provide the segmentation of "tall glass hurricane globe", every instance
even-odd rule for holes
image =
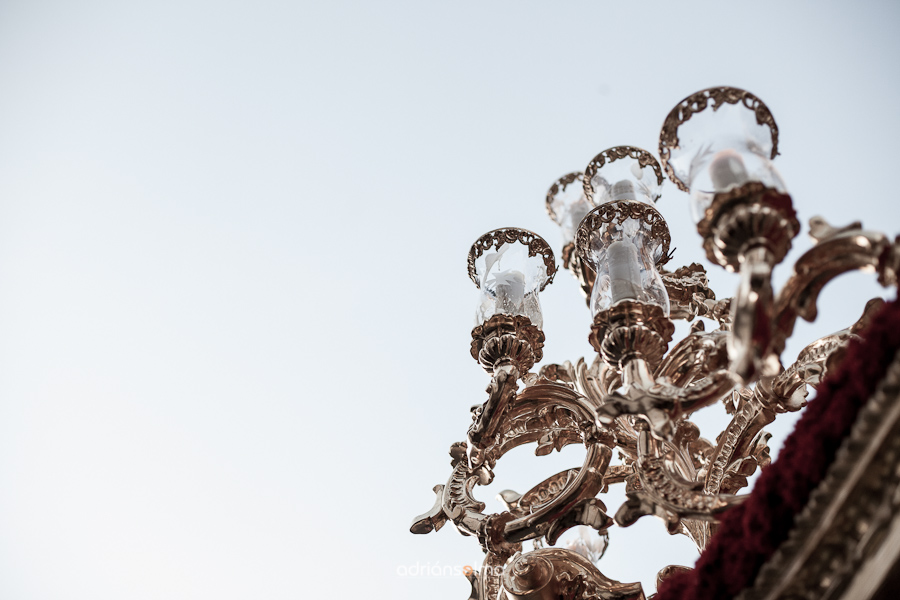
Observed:
[[[582,219],[595,206],[584,193],[583,172],[574,172],[563,176],[554,183],[549,190],[546,197],[546,208],[551,218],[561,229],[564,247],[574,241],[576,231]]]
[[[516,228],[503,228],[486,233],[473,244],[469,254],[469,275],[480,290],[476,312],[476,326],[481,325],[495,315],[520,316],[528,317],[533,325],[541,329],[543,323],[539,294],[550,282],[556,270],[553,254],[545,240],[533,232]]]
[[[665,221],[653,205],[659,194],[659,188],[662,182],[662,171],[657,161],[646,151],[631,147],[615,147],[600,153],[585,169],[584,187],[587,196],[603,201],[585,216],[576,235],[576,250],[597,272],[591,295],[590,305],[593,316],[608,309],[615,303],[628,300],[659,305],[667,316],[670,308],[668,296],[657,266],[667,260],[670,236]]]
[[[692,215],[695,222],[701,222],[716,193],[726,192],[750,182],[759,182],[782,193],[787,191],[782,179],[771,162],[777,154],[778,130],[772,114],[763,102],[753,94],[737,88],[717,87],[700,91],[682,100],[666,117],[660,136],[659,151],[668,176],[679,188],[691,194]]]

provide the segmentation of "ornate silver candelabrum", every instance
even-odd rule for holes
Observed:
[[[589,560],[570,550],[552,547],[566,530],[582,524],[602,534],[614,524],[627,527],[646,515],[661,517],[670,533],[688,535],[702,552],[722,512],[740,501],[749,476],[769,463],[766,427],[780,413],[802,409],[807,393],[840,361],[847,342],[859,333],[881,300],[870,301],[855,325],[807,345],[795,363],[784,369],[779,357],[798,317],[815,320],[817,294],[834,277],[856,268],[874,271],[883,286],[895,286],[900,268],[900,245],[883,234],[862,229],[859,223],[836,229],[817,217],[809,222],[816,245],[797,260],[792,276],[776,296],[771,283],[772,268],[783,260],[800,229],[791,198],[772,162],[777,154],[778,129],[768,108],[753,94],[734,88],[711,88],[686,97],[666,117],[658,146],[663,166],[646,150],[623,146],[602,151],[584,170],[560,177],[547,194],[547,211],[564,232],[563,264],[578,279],[594,317],[588,339],[597,353],[593,360],[550,364],[530,372],[541,359],[544,338],[539,293],[552,281],[556,268],[550,245],[534,233],[514,228],[493,231],[476,240],[468,256],[469,275],[481,291],[471,354],[491,376],[487,400],[475,410],[466,441],[451,446],[452,471],[446,484],[436,486],[434,508],[415,519],[410,531],[421,534],[437,530],[449,521],[462,533],[477,537],[486,555],[482,570],[471,574],[472,599],[645,598],[640,583],[621,583],[604,576]],[[694,216],[707,256],[713,263],[741,274],[735,297],[717,300],[699,263],[668,271],[670,235],[665,221],[655,207],[664,173],[690,196]],[[539,456],[578,442],[587,448],[584,464],[549,477],[525,493],[501,492],[505,512],[488,515],[473,490],[492,481],[495,463],[512,448],[534,442]],[[689,419],[693,412],[722,401],[733,419],[712,444]],[[598,495],[623,482],[627,499],[612,519]],[[692,322],[691,333],[671,347],[676,318]],[[522,541],[536,540],[534,551],[522,553]],[[658,574],[658,580],[683,567],[667,567]],[[620,465],[610,465],[614,449],[623,457]],[[718,325],[707,332],[701,317]]]

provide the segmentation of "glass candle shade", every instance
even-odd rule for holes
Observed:
[[[574,172],[563,176],[554,183],[549,190],[546,197],[546,208],[552,220],[561,228],[564,247],[574,241],[576,231],[582,219],[595,205],[587,198],[584,192],[582,172]]]
[[[660,189],[663,179],[661,167],[654,157],[648,152],[639,148],[628,146],[617,146],[603,151],[590,162],[584,172],[583,184],[585,196],[596,206],[609,202],[624,200],[643,202],[653,204],[660,197]]]
[[[506,228],[492,231],[480,237],[471,248],[469,255],[469,275],[479,289],[479,297],[476,312],[476,325],[481,325],[495,315],[525,316],[538,328],[542,327],[542,314],[538,295],[551,281],[556,270],[553,254],[549,246],[543,238],[529,231],[515,228]]]
[[[670,309],[668,294],[656,265],[664,262],[668,253],[669,237],[668,229],[662,217],[652,205],[625,200],[609,202],[591,211],[582,222],[576,237],[576,247],[583,259],[593,267],[597,273],[590,299],[591,313],[595,315],[610,308],[615,303],[628,300],[658,305],[667,317]]]
[[[771,162],[777,154],[778,129],[773,117],[763,102],[748,92],[735,88],[722,87],[708,89],[694,94],[680,102],[667,116],[660,135],[660,154],[669,177],[681,189],[690,193],[693,220],[699,223],[703,218],[715,195],[750,182],[758,182],[786,194],[783,181]]]
[[[668,259],[669,233],[665,222],[653,205],[659,197],[663,179],[661,166],[650,153],[642,149],[629,146],[618,146],[602,151],[589,163],[584,172],[584,195],[597,204],[583,219],[576,234],[576,251],[596,272],[590,303],[592,315],[608,309],[617,302],[627,300],[656,304],[669,314],[669,299],[656,265]]]

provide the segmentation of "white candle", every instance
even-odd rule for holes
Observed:
[[[610,201],[627,200],[636,200],[635,190],[632,182],[627,180],[622,180],[612,185],[610,191]]]
[[[742,158],[735,150],[727,149],[717,153],[712,160],[709,166],[709,174],[715,191],[725,191],[735,186],[738,186],[746,182],[749,178]]]
[[[609,268],[611,296],[613,303],[626,299],[635,300],[639,299],[642,290],[639,260],[636,245],[629,240],[625,239],[611,244],[607,250]]]

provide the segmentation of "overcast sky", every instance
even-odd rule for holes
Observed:
[[[469,589],[463,577],[409,576],[411,566],[480,566],[478,543],[448,528],[422,537],[407,532],[412,518],[432,507],[432,486],[449,477],[449,446],[465,438],[470,405],[484,401],[488,379],[467,352],[477,296],[464,267],[469,246],[483,231],[515,225],[538,231],[559,251],[560,234],[544,212],[543,196],[552,182],[614,144],[636,145],[657,153],[658,131],[669,109],[687,94],[716,84],[747,88],[768,103],[781,129],[779,167],[805,227],[788,262],[809,246],[806,221],[819,213],[837,225],[856,220],[894,235],[900,232],[895,178],[900,86],[900,5],[895,2],[405,2],[1,1],[0,22],[0,597],[11,600],[236,599],[366,598],[463,600]],[[616,532],[600,567],[608,577],[652,585],[657,570],[670,563],[691,564],[697,557],[688,538],[667,536],[662,522],[649,517]],[[593,355],[587,340],[590,315],[569,273],[562,272],[542,296],[548,363]],[[883,293],[868,273],[846,276],[823,293],[819,322],[798,327],[784,357],[791,360],[805,343],[854,322],[865,299]],[[496,512],[495,493],[507,487],[523,492],[551,473],[581,463],[582,448],[536,460],[525,447],[498,464],[496,485],[476,492]],[[673,230],[674,266],[704,259],[684,194],[667,181],[658,206]],[[704,436],[714,440],[725,419],[712,408],[698,418]],[[736,278],[708,265],[718,296],[732,295]],[[789,430],[789,419],[775,429],[775,445]],[[622,499],[613,493],[606,504],[614,513]]]

